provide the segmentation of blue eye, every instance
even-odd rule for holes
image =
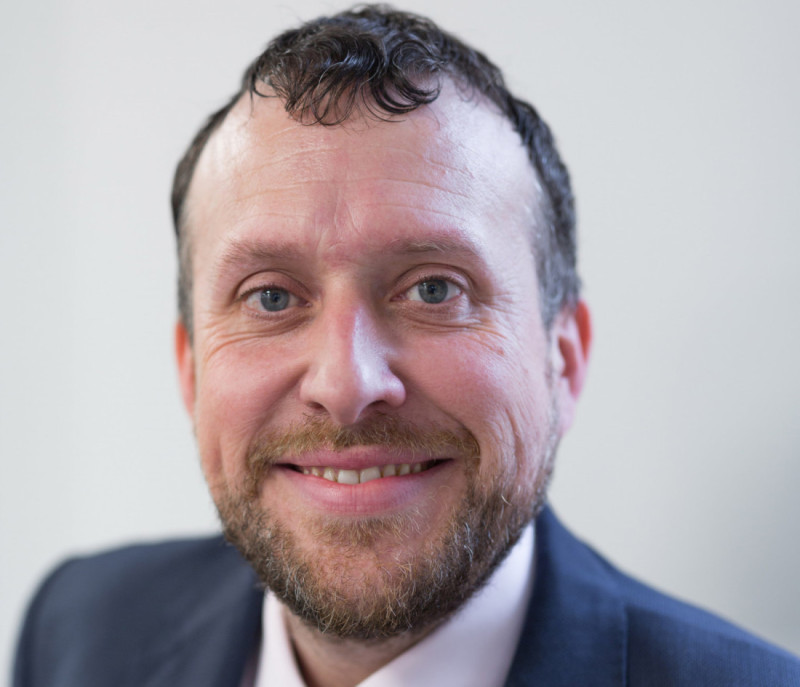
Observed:
[[[265,310],[274,312],[283,310],[289,305],[290,299],[290,294],[286,291],[282,289],[264,289],[259,292],[260,296],[260,303]]]
[[[459,296],[462,292],[461,288],[449,280],[432,278],[419,282],[408,291],[406,297],[410,300],[423,302],[429,304],[439,304]]]
[[[444,301],[448,294],[448,283],[443,280],[431,280],[422,282],[417,285],[417,289],[420,297],[424,302],[432,304],[440,303]]]
[[[245,298],[245,305],[250,309],[259,312],[270,312],[275,313],[283,311],[301,304],[300,299],[287,290],[277,287],[264,287],[253,291]]]

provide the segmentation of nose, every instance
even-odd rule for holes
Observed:
[[[316,411],[324,410],[334,422],[343,426],[355,424],[372,410],[379,409],[383,405],[395,408],[403,404],[407,392],[403,383],[390,367],[390,347],[379,325],[367,308],[345,303],[320,315],[309,332],[310,361],[300,384],[301,401]]]

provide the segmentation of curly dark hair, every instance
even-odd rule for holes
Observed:
[[[539,206],[544,226],[535,228],[534,250],[544,322],[548,329],[559,310],[575,306],[581,285],[576,269],[576,239],[574,201],[568,172],[560,157],[549,128],[532,106],[510,94],[500,70],[482,54],[423,17],[381,5],[365,5],[328,17],[322,17],[278,35],[245,71],[239,89],[226,105],[211,115],[195,137],[177,166],[172,191],[172,208],[179,253],[179,313],[191,337],[192,333],[191,259],[184,223],[184,207],[188,189],[198,160],[208,140],[241,97],[279,97],[288,113],[301,123],[335,126],[357,113],[389,122],[437,99],[444,78],[450,78],[462,91],[487,98],[511,123],[527,149],[544,191]]]

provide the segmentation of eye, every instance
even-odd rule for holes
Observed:
[[[427,279],[416,284],[406,292],[407,300],[420,301],[430,304],[438,304],[452,299],[460,295],[462,292],[461,288],[449,280],[443,279]]]
[[[245,299],[246,306],[256,311],[279,312],[291,307],[299,305],[300,301],[298,298],[285,289],[273,287],[268,287],[255,290],[248,295]]]

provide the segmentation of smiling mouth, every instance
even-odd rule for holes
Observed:
[[[339,469],[327,466],[311,467],[291,466],[294,470],[305,475],[318,477],[329,481],[347,485],[353,485],[362,484],[373,480],[390,477],[397,477],[424,472],[445,461],[441,460],[430,460],[426,462],[412,463],[389,464],[381,466],[373,466],[359,470],[351,469]]]

